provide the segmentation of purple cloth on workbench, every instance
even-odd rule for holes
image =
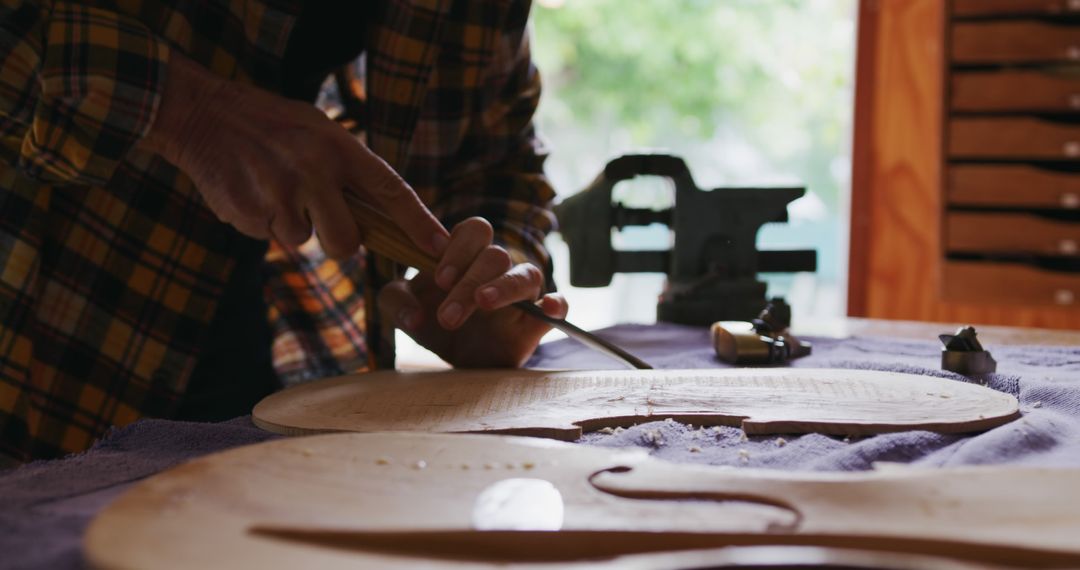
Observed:
[[[936,466],[1004,463],[1013,464],[1080,467],[1080,347],[1015,347],[987,346],[999,363],[999,373],[979,378],[990,387],[1019,397],[1023,418],[987,432],[970,435],[941,435],[920,430],[850,440],[814,434],[795,436],[756,436],[744,441],[738,428],[721,427],[700,432],[683,424],[659,421],[638,425],[616,434],[586,433],[581,442],[612,447],[643,446],[655,456],[672,461],[765,468],[824,470],[866,470],[876,461],[908,462]],[[0,568],[67,568],[83,566],[79,551],[82,533],[94,514],[138,480],[193,458],[228,448],[267,440],[277,437],[256,429],[247,417],[214,425],[149,419],[112,432],[88,452],[64,459],[36,463],[0,473]],[[973,381],[941,370],[939,341],[903,341],[868,337],[842,340],[814,339],[813,355],[793,362],[796,367],[862,368],[930,375],[958,381]],[[624,325],[604,330],[601,334],[660,368],[723,368],[713,354],[706,329],[667,325]],[[617,364],[568,340],[543,345],[528,365],[545,368],[616,368]]]
[[[863,337],[841,340],[812,338],[813,355],[791,362],[792,367],[868,369],[934,376],[964,382],[977,382],[1019,398],[1022,418],[978,435],[946,435],[925,431],[910,431],[852,439],[815,434],[744,437],[741,429],[723,426],[701,431],[676,422],[648,422],[613,434],[587,433],[580,442],[609,447],[639,446],[649,448],[652,455],[669,461],[746,467],[818,470],[869,470],[874,462],[898,462],[937,466],[1001,464],[1080,467],[1080,347],[1010,346],[987,346],[998,363],[998,372],[970,379],[940,369],[941,344],[938,340],[916,341]],[[670,325],[622,326],[607,330],[603,336],[659,368],[726,368],[714,355],[707,329]],[[548,367],[583,368],[611,367],[614,362],[594,352],[581,350],[573,340],[543,345],[529,365]]]

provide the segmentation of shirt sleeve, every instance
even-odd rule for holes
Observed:
[[[432,210],[450,227],[470,216],[483,216],[495,227],[495,242],[509,250],[516,263],[531,262],[543,269],[547,278],[547,289],[554,290],[550,259],[543,240],[557,225],[551,208],[555,193],[543,171],[546,150],[534,129],[533,118],[540,96],[540,76],[532,61],[527,30],[528,3],[516,3],[525,6],[510,15],[489,71],[488,90],[491,95],[489,101],[471,122],[473,140],[481,140],[486,160],[471,164],[470,172],[454,182],[449,191],[441,193]]]
[[[18,133],[22,137],[18,163],[24,174],[51,184],[104,184],[130,149],[148,131],[160,100],[170,48],[136,19],[112,11],[71,2],[0,0],[0,129],[7,135]]]

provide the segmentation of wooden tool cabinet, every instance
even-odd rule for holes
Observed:
[[[1080,329],[1080,0],[861,0],[853,183],[849,315],[922,320],[945,320]]]

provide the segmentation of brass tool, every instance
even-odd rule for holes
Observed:
[[[354,217],[363,228],[364,245],[370,250],[402,264],[410,266],[422,271],[434,271],[438,264],[438,260],[414,246],[410,238],[390,219],[350,192],[346,191],[345,197]],[[623,362],[637,369],[653,369],[651,365],[623,349],[563,319],[557,319],[546,315],[539,306],[527,301],[513,302],[513,306],[531,316],[547,323],[590,348]]]
[[[713,344],[718,357],[725,362],[732,364],[782,364],[792,359],[810,355],[812,346],[808,343],[801,341],[789,333],[789,329],[791,317],[790,308],[782,298],[772,298],[754,321],[722,321],[714,323],[711,328]]]

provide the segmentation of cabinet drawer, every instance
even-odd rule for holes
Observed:
[[[1004,72],[957,72],[952,75],[951,106],[954,111],[973,112],[1037,112],[1080,113],[1080,75],[1070,76],[1053,75],[1037,72],[1008,71]]]
[[[956,261],[946,261],[943,270],[943,295],[947,300],[968,303],[1012,303],[1028,305],[1052,305],[1074,307],[1080,302],[1080,273],[1050,271],[1017,263],[999,263]]]
[[[954,63],[981,64],[1059,62],[1080,61],[1080,25],[1057,25],[1033,21],[987,22],[962,22],[954,24],[952,28],[951,57]]]
[[[947,171],[947,183],[948,201],[949,205],[969,206],[1072,210],[1080,208],[1080,171],[1073,173],[1053,171],[1026,166],[1009,166],[953,165]]]
[[[964,17],[979,16],[1038,15],[1051,15],[1074,14],[1080,13],[1080,0],[952,0],[952,13],[956,16]]]
[[[947,215],[946,236],[947,251],[954,253],[1027,253],[1048,256],[1080,257],[1080,223],[1051,220],[1030,214],[1016,213],[980,213],[954,212]]]
[[[950,121],[948,149],[950,158],[1018,160],[1063,160],[1080,161],[1080,124],[1060,123],[1027,118],[957,118]]]

